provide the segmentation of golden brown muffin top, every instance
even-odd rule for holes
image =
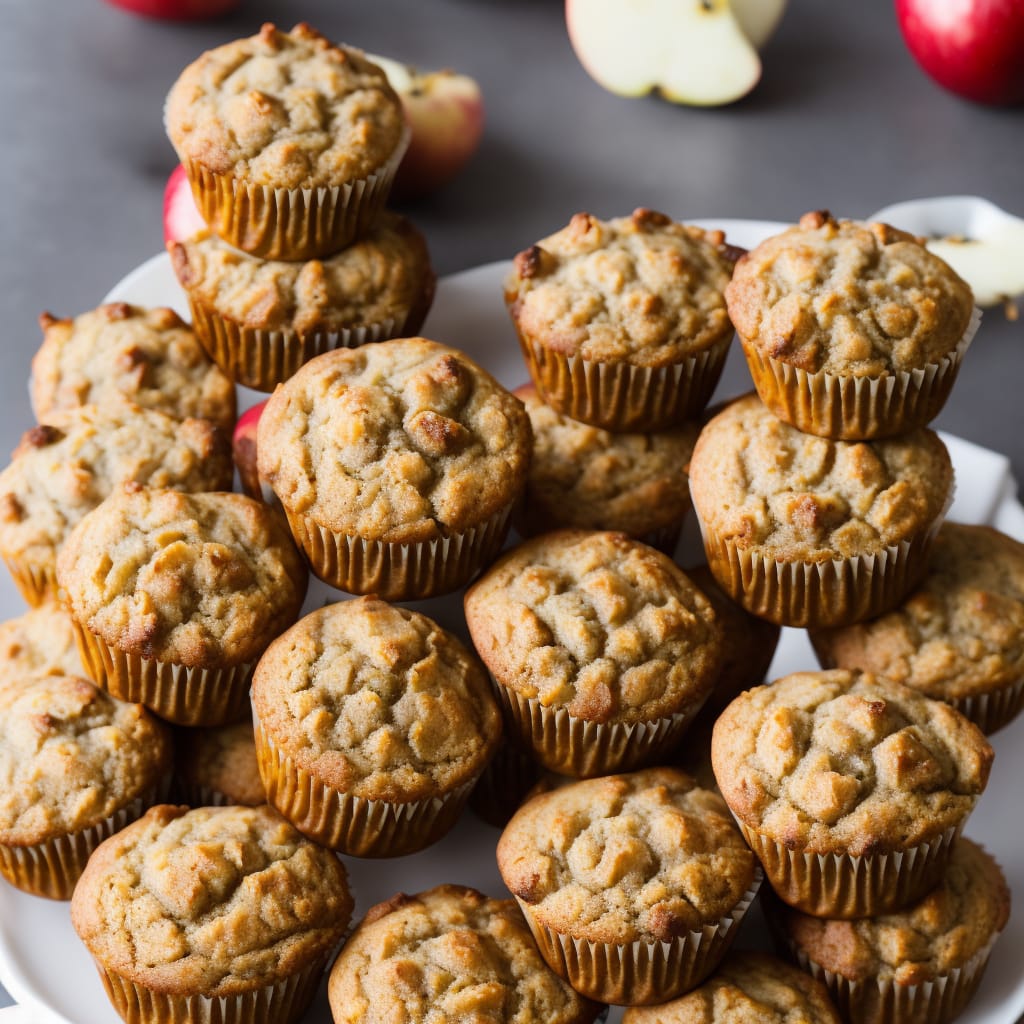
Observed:
[[[353,907],[344,867],[336,856],[305,838],[270,807],[186,808],[161,804],[103,843],[93,854],[73,894],[71,920],[80,938],[100,963],[141,986],[170,995],[232,996],[264,988],[297,973],[328,954],[345,932]]]
[[[512,392],[524,402],[533,429],[534,447],[526,489],[523,516],[530,535],[562,527],[623,531],[634,538],[680,521],[690,505],[686,468],[700,429],[698,422],[687,423],[675,429],[654,433],[614,433],[570,419],[543,403],[532,384]]]
[[[177,278],[192,299],[226,319],[247,328],[275,331],[294,330],[301,335],[394,321],[399,328],[411,310],[428,304],[436,281],[423,235],[404,218],[385,210],[357,241],[329,258],[299,262],[257,259],[227,244],[207,230],[184,242],[167,243]]]
[[[330,974],[328,994],[335,1024],[420,1024],[429,1020],[492,1024],[591,1024],[600,1008],[576,993],[548,967],[539,954],[524,918],[513,900],[495,900],[463,886],[443,885],[414,896],[400,894],[371,908],[345,945]]]
[[[695,510],[716,536],[782,561],[822,561],[877,553],[923,532],[944,513],[953,489],[953,466],[944,444],[932,430],[918,430],[896,438],[866,442],[837,441],[806,434],[776,418],[753,394],[737,400],[711,420],[700,435],[690,463],[690,488]]]
[[[796,673],[739,695],[716,722],[712,743],[712,761],[718,784],[731,810],[741,821],[791,848],[817,853],[844,852],[856,855],[910,849],[963,822],[986,785],[994,752],[978,728],[947,704],[926,698],[916,691],[867,673],[837,671]]]
[[[815,632],[811,639],[822,660],[830,666],[869,671],[912,687],[935,699],[950,699],[986,692],[1024,680],[1024,545],[990,527],[945,522],[940,528],[931,553],[928,571],[920,586],[897,608],[876,619],[855,626]]]
[[[586,213],[575,213],[568,226],[518,254],[505,285],[506,302],[520,333],[557,352],[596,361],[623,362],[640,366],[661,366],[682,361],[732,334],[723,296],[732,268],[721,234],[681,224],[656,211],[638,209],[629,217],[603,221]]]
[[[0,624],[0,699],[6,693],[20,690],[27,681],[40,676],[81,676],[85,675],[77,650],[70,616],[62,606],[55,604],[45,604]]]
[[[485,371],[460,352],[424,338],[406,338],[326,353],[308,362],[274,392],[260,418],[258,432],[258,471],[290,512],[300,514],[329,529],[387,542],[412,543],[450,535],[483,523],[512,502],[524,485],[532,444],[529,421],[521,403]]]
[[[543,535],[509,551],[481,575],[465,595],[466,620],[476,649],[496,679],[524,697],[537,699],[546,707],[562,707],[575,717],[598,722],[638,722],[696,710],[710,691],[721,661],[721,633],[709,601],[667,556],[622,534],[565,530]]]
[[[806,973],[769,954],[750,951],[735,951],[730,953],[709,979],[687,994],[663,1005],[627,1008],[621,1024],[842,1024],[825,985]]]
[[[45,312],[40,318],[44,342],[33,358],[30,391],[35,416],[44,420],[53,409],[93,404],[104,406],[113,399],[124,399],[180,419],[194,417],[207,419],[230,431],[235,421],[235,391],[233,383],[208,357],[190,327],[170,308],[144,308],[123,303],[109,303],[73,318],[58,319]]]
[[[206,420],[188,419],[183,421],[127,403],[112,402],[103,407],[91,405],[50,412],[43,423],[26,432],[14,452],[12,462],[0,475],[0,552],[52,565],[58,549],[74,526],[113,491],[128,482],[151,487],[173,487],[194,492],[229,488],[233,472],[228,438]]]
[[[898,985],[916,985],[931,981],[961,966],[985,947],[1006,925],[1012,900],[1004,875],[996,862],[982,847],[963,837],[956,844],[941,882],[917,903],[904,910],[865,919],[844,921],[816,918],[780,905],[776,908],[786,934],[796,950],[805,952],[812,961],[850,981],[891,981]]]
[[[119,702],[82,678],[52,675],[27,681],[0,704],[0,844],[24,847],[96,825],[159,784],[172,768],[172,743],[169,729],[140,705]]]
[[[334,45],[304,23],[284,33],[268,22],[257,35],[208,50],[183,71],[167,96],[164,125],[181,162],[194,160],[216,174],[228,174],[256,185],[293,189],[336,186],[371,174],[391,157],[404,138],[405,122],[401,102],[381,69],[356,49]]]
[[[176,747],[176,772],[190,788],[211,790],[231,804],[258,806],[266,802],[266,794],[258,768],[253,726],[251,720],[216,727],[179,729]]]
[[[57,580],[65,590],[72,616],[86,629],[120,651],[188,666],[221,667],[254,661],[270,641],[295,620],[305,595],[307,570],[279,517],[262,502],[224,492],[190,495],[171,490],[124,490],[116,493],[81,521],[66,542],[58,557]]]
[[[941,259],[927,250],[921,240],[885,224],[835,220],[826,210],[805,214],[797,225],[766,240],[738,261],[726,294],[729,314],[739,334],[772,357],[814,373],[820,371],[858,377],[872,377],[920,368],[943,358],[955,348],[967,328],[974,307],[970,287]]]
[[[258,664],[253,681],[253,711],[275,745],[328,785],[359,797],[403,802],[446,794],[479,774],[496,748],[501,732],[500,716],[486,676],[475,657],[454,636],[423,615],[371,597],[326,606],[307,615],[271,645]]]
[[[502,833],[497,850],[499,871],[511,892],[529,906],[532,916],[549,928],[584,940],[605,943],[666,942],[718,921],[733,910],[754,883],[757,863],[719,795],[696,787],[692,778],[675,768],[652,769],[577,782],[538,796],[521,806]]]

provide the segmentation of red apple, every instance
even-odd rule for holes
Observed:
[[[398,201],[417,198],[438,189],[456,176],[478,147],[483,132],[484,118],[483,98],[479,85],[472,77],[447,70],[424,72],[389,58],[367,53],[368,58],[382,68],[392,86],[400,96],[411,131],[411,142],[395,178],[392,194]]]
[[[178,165],[171,173],[165,186],[163,209],[164,242],[177,241],[184,241],[206,226],[195,202],[185,170],[182,165]]]
[[[237,420],[232,437],[232,454],[244,492],[250,497],[270,503],[272,495],[268,496],[264,491],[259,479],[257,469],[257,423],[268,400],[264,400],[245,411]]]
[[[194,20],[217,17],[237,9],[240,5],[240,0],[107,0],[108,4],[148,17],[173,20]]]
[[[1024,2],[1020,0],[896,0],[896,11],[901,31],[908,47],[920,66],[939,84],[965,98],[986,104],[1010,104],[1024,102]]]

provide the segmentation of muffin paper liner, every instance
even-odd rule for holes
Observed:
[[[216,174],[198,161],[185,158],[183,162],[199,212],[212,230],[231,245],[262,258],[297,261],[323,257],[336,253],[361,235],[385,205],[395,174],[408,146],[411,135],[407,127],[393,154],[373,174],[339,186],[299,189],[278,188],[241,182],[229,174]]]
[[[300,1018],[313,999],[330,955],[321,955],[301,971],[277,983],[233,996],[211,997],[199,994],[186,995],[160,992],[133,981],[96,960],[97,968],[108,997],[117,1013],[129,1024],[291,1024]]]
[[[142,704],[162,718],[179,725],[192,726],[213,726],[239,720],[247,713],[250,680],[253,664],[246,663],[220,668],[193,667],[146,658],[121,651],[108,644],[73,619],[73,624],[79,655],[92,681],[118,699]]]
[[[761,870],[756,868],[754,880],[735,907],[716,923],[704,925],[700,931],[691,931],[668,942],[660,941],[649,943],[640,940],[626,944],[602,943],[579,938],[555,930],[535,919],[531,905],[516,897],[546,963],[576,991],[596,1001],[619,1005],[647,1005],[665,1002],[683,994],[700,984],[718,965],[730,946],[763,878]]]
[[[527,796],[540,777],[542,769],[534,757],[508,738],[503,737],[494,756],[487,764],[472,790],[468,800],[470,808],[485,822],[497,828],[503,828]]]
[[[927,425],[941,410],[955,382],[962,359],[973,339],[981,320],[981,311],[975,307],[965,331],[955,348],[940,360],[910,371],[899,371],[878,377],[858,377],[834,374],[826,371],[809,372],[768,355],[756,345],[739,338],[759,397],[775,415],[803,432],[831,438],[854,441],[893,436]]]
[[[92,852],[104,841],[137,819],[150,807],[163,801],[169,788],[169,779],[164,779],[103,820],[87,828],[55,837],[33,845],[21,846],[0,844],[0,875],[17,888],[30,894],[57,900],[69,900]]]
[[[731,341],[731,335],[679,362],[660,367],[635,366],[624,362],[598,362],[575,355],[570,356],[551,350],[540,341],[520,335],[520,341],[527,367],[541,397],[548,405],[570,418],[614,432],[649,432],[667,429],[699,414],[708,403],[721,374]]]
[[[50,566],[34,566],[5,556],[4,561],[23,599],[32,607],[38,607],[57,598],[59,590],[56,579],[55,564],[51,561]]]
[[[671,751],[701,706],[696,704],[687,712],[635,723],[601,723],[588,721],[572,715],[563,708],[547,708],[536,698],[525,697],[496,681],[494,686],[508,730],[532,751],[543,766],[559,774],[585,778],[628,771],[654,762]]]
[[[352,594],[374,594],[387,601],[417,600],[451,592],[463,586],[475,572],[497,556],[507,535],[512,502],[483,522],[453,535],[407,544],[365,539],[331,530],[298,513],[285,509],[293,537],[308,558],[313,573],[330,585]]]
[[[977,725],[988,736],[1011,722],[1024,708],[1024,678],[1011,684],[983,693],[951,698],[943,698],[956,709]]]
[[[736,819],[745,839],[760,861],[770,885],[782,901],[806,913],[819,917],[849,919],[874,916],[899,910],[918,900],[937,884],[945,870],[964,821],[943,831],[930,841],[899,851],[860,856],[842,853],[817,854],[791,849]]]
[[[322,845],[351,856],[381,858],[406,855],[423,849],[437,841],[453,827],[476,781],[476,777],[447,793],[426,799],[398,802],[361,798],[331,787],[300,766],[273,742],[258,719],[254,718],[257,755],[260,773],[267,792],[267,801],[303,833]]]

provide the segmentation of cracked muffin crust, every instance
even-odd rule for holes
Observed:
[[[384,1024],[399,1020],[415,1024],[432,1020],[470,1020],[484,1024],[591,1024],[601,1008],[576,993],[551,970],[540,957],[521,912],[513,900],[495,900],[462,886],[444,885],[413,896],[401,894],[371,908],[344,947],[331,972],[327,993],[336,1024]]]
[[[84,672],[77,650],[70,616],[64,608],[56,604],[45,604],[0,624],[0,701],[8,693],[18,692],[27,681],[40,676],[83,676]]]
[[[175,767],[177,786],[183,794],[183,802],[196,806],[227,804],[232,805],[257,806],[266,803],[266,794],[259,774],[252,721],[248,720],[222,726],[180,730],[176,736]]]
[[[73,318],[60,319],[44,312],[40,318],[44,341],[33,359],[30,389],[33,409],[38,419],[46,419],[52,410],[91,404],[106,406],[112,399],[123,399],[183,420],[190,417],[206,419],[229,431],[235,423],[235,392],[232,383],[209,359],[191,328],[171,309],[134,306],[124,303],[109,303]]]

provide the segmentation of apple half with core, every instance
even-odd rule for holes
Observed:
[[[163,208],[163,226],[165,243],[172,241],[184,242],[206,226],[195,202],[185,170],[182,165],[178,165],[171,173],[165,186]]]

